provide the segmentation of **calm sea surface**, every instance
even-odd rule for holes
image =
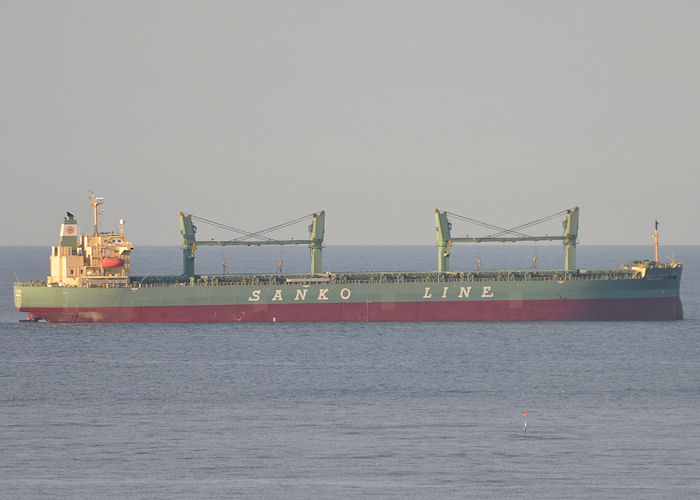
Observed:
[[[671,251],[685,265],[681,291],[686,320],[675,322],[300,324],[81,325],[25,324],[12,304],[12,281],[44,278],[48,271],[47,247],[0,247],[0,497],[107,497],[251,497],[528,498],[557,497],[690,498],[700,496],[700,247],[678,246]],[[324,268],[335,271],[435,269],[438,249],[427,247],[328,247],[324,252]],[[202,249],[198,255],[198,272],[219,272],[225,259],[229,272],[273,272],[281,259],[286,272],[305,272],[309,264],[308,248]],[[534,247],[455,247],[452,268],[473,269],[477,256],[487,268],[528,268],[534,255],[540,268],[561,267],[561,245]],[[181,255],[177,247],[137,247],[133,257],[133,274],[180,274]],[[579,268],[618,267],[626,261],[649,256],[649,247],[580,247]],[[523,411],[527,411],[527,433],[523,433]]]

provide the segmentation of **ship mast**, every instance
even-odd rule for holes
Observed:
[[[94,225],[93,236],[98,236],[98,217],[104,214],[104,210],[98,210],[99,205],[103,204],[105,198],[101,197],[96,197],[93,192],[89,190],[89,203],[93,208],[94,221]]]
[[[658,263],[658,230],[659,224],[657,219],[655,222],[655,228],[653,233],[654,243],[654,261]]]

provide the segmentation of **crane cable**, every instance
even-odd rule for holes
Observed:
[[[454,218],[481,226],[490,229],[499,231],[487,237],[501,237],[510,234],[515,234],[524,237],[529,237],[530,235],[521,232],[518,230],[526,229],[532,226],[540,224],[569,213],[571,210],[564,210],[554,214],[508,229],[490,224],[447,211],[445,213]]]
[[[288,227],[299,223],[317,215],[315,212],[289,221],[254,232],[245,231],[240,229],[194,215],[191,215],[192,219],[202,223],[208,224],[218,228],[236,233],[242,236],[237,237],[227,241],[239,241],[244,240],[247,238],[257,238],[269,241],[275,241],[275,240],[264,235],[270,232]]]

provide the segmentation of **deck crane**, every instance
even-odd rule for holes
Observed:
[[[477,221],[448,212],[435,209],[436,230],[438,250],[438,272],[444,272],[449,271],[449,264],[450,248],[453,243],[506,242],[539,241],[563,241],[565,258],[565,271],[576,271],[576,243],[578,228],[579,208],[575,207],[556,214],[509,229],[502,228]],[[448,215],[484,226],[497,231],[496,233],[486,237],[462,237],[452,238],[451,233],[451,224],[448,219]],[[529,236],[519,231],[532,225],[540,223],[562,215],[566,215],[563,222],[564,232],[563,236]]]
[[[322,274],[322,249],[324,236],[325,210],[281,224],[255,232],[247,232],[189,214],[180,212],[179,216],[180,220],[181,246],[183,253],[183,273],[185,277],[195,276],[194,269],[195,247],[200,246],[226,246],[230,245],[249,246],[276,245],[294,245],[305,244],[309,246],[311,257],[311,274]],[[307,240],[276,240],[263,235],[268,232],[288,226],[310,218],[311,222],[308,227],[310,235]],[[193,218],[197,221],[205,222],[223,229],[234,231],[242,236],[238,238],[227,240],[195,240],[196,227],[193,223]]]

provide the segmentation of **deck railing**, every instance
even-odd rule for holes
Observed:
[[[356,284],[391,284],[414,283],[468,283],[491,282],[532,282],[555,281],[590,281],[632,279],[641,279],[640,274],[630,270],[607,270],[582,273],[570,273],[562,271],[514,272],[474,272],[454,274],[442,274],[410,275],[385,273],[374,275],[370,274],[355,278],[349,275],[332,275],[322,281],[317,277],[297,277],[289,279],[275,275],[251,275],[234,279],[224,276],[208,276],[195,280],[168,281],[146,280],[135,278],[128,284],[112,284],[109,288],[120,287],[139,288],[172,287],[248,286],[253,285],[298,287],[311,285]],[[34,280],[27,282],[17,282],[18,285],[45,287],[47,282]]]

